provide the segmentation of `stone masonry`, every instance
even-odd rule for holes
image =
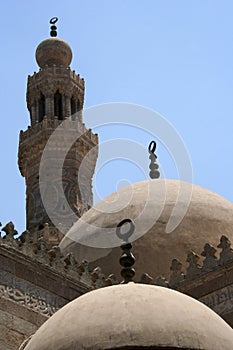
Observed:
[[[18,159],[19,169],[26,182],[26,207],[27,229],[31,232],[43,229],[45,224],[49,225],[53,241],[58,244],[64,234],[78,217],[93,204],[92,191],[92,178],[98,153],[98,136],[86,128],[82,120],[82,112],[84,100],[84,80],[68,67],[53,65],[46,65],[37,73],[28,77],[27,94],[27,104],[30,115],[31,124],[26,131],[20,131]],[[43,201],[50,202],[45,209]],[[54,229],[60,224],[60,230]],[[83,170],[79,171],[81,164]],[[44,194],[43,199],[40,193]]]

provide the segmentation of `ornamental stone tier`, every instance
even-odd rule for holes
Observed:
[[[93,205],[92,189],[92,177],[94,172],[98,151],[98,136],[86,128],[82,118],[85,86],[84,79],[69,68],[72,58],[72,52],[70,46],[62,39],[53,36],[41,42],[36,51],[36,59],[40,67],[39,71],[28,77],[27,90],[27,105],[30,115],[30,125],[27,130],[20,132],[18,159],[19,169],[26,182],[26,213],[27,229],[31,232],[38,232],[38,240],[41,236],[41,231],[48,225],[46,240],[52,245],[59,243],[64,234],[81,215]],[[51,28],[51,35],[57,35],[54,24]],[[81,174],[80,170],[81,163],[83,170]],[[45,201],[49,202],[45,208]],[[59,178],[59,169],[61,169]],[[45,197],[42,197],[43,192]]]

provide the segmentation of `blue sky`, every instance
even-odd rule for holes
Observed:
[[[1,4],[1,63],[0,67],[1,87],[1,155],[1,201],[0,220],[4,224],[10,220],[14,221],[18,230],[23,231],[25,224],[25,185],[17,167],[18,136],[20,129],[25,129],[29,123],[29,116],[26,106],[25,97],[27,76],[38,70],[34,55],[36,46],[49,35],[49,19],[54,16],[59,16],[58,29],[59,35],[71,45],[74,57],[71,67],[85,79],[86,83],[85,107],[89,107],[98,104],[113,102],[126,102],[138,104],[156,110],[167,119],[181,135],[189,152],[194,172],[193,182],[216,192],[232,201],[233,197],[233,167],[232,163],[233,143],[232,131],[233,105],[233,26],[232,22],[233,2],[225,0],[220,1],[196,0],[163,0],[71,1],[14,1],[10,0]],[[131,182],[142,180],[144,176],[134,165],[117,164],[116,160],[111,162],[97,174],[96,185],[101,198],[115,190],[117,182],[123,177]],[[130,138],[147,147],[150,136],[120,126],[110,130],[106,127],[97,129],[101,142],[111,137],[122,138],[130,134]],[[166,177],[173,178],[178,177],[163,147],[158,144],[158,156]]]

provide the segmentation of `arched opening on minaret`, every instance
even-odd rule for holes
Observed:
[[[39,121],[40,123],[43,119],[45,115],[45,96],[41,93],[39,101]]]
[[[59,91],[58,89],[54,96],[54,115],[58,117],[58,119],[62,120],[63,119],[62,116],[62,96]]]
[[[73,97],[72,95],[71,100],[71,115],[74,115],[77,111],[76,106],[76,102],[74,98]]]

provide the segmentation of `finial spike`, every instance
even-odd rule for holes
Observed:
[[[50,21],[51,26],[50,29],[50,36],[52,37],[56,37],[57,35],[57,29],[56,25],[55,25],[58,20],[58,17],[53,17]]]
[[[150,155],[149,158],[151,161],[149,168],[150,168],[150,172],[149,174],[151,179],[155,179],[160,177],[160,172],[158,171],[159,167],[159,166],[156,161],[157,159],[157,155],[155,153],[156,147],[156,143],[155,141],[151,141],[148,147],[148,151]]]
[[[121,246],[123,253],[119,260],[120,264],[123,268],[121,271],[121,276],[125,279],[121,282],[125,284],[131,282],[135,274],[135,270],[131,267],[133,266],[135,262],[135,258],[131,252],[130,250],[132,249],[132,245],[129,241],[130,236],[134,233],[135,227],[135,226],[131,219],[123,219],[117,226],[116,233],[119,238],[123,240],[123,242]],[[124,233],[121,232],[122,226],[127,225],[125,224],[130,224],[130,227],[128,231]]]

